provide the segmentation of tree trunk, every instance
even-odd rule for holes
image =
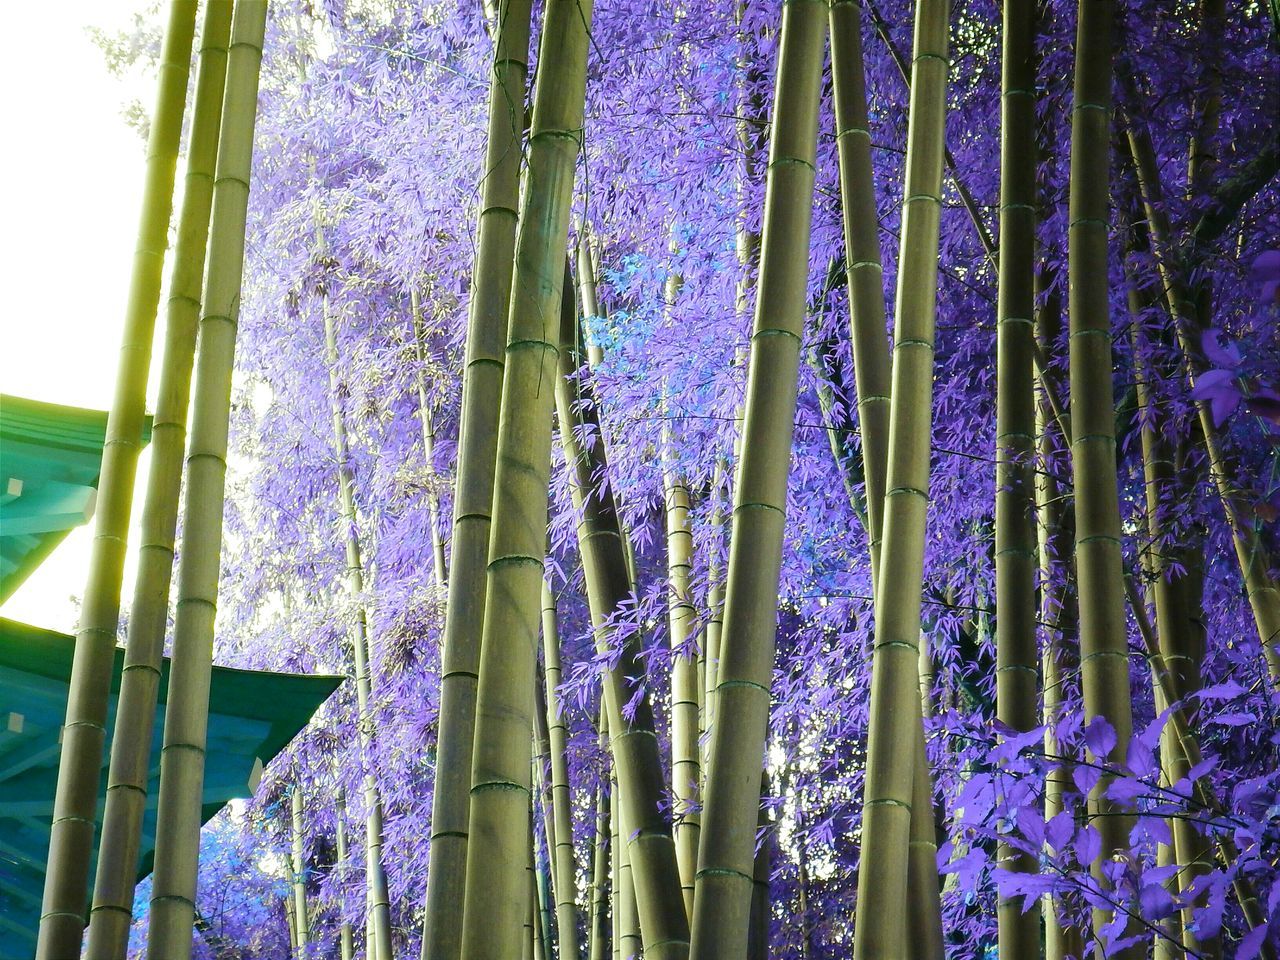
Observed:
[[[528,165],[517,244],[499,422],[475,728],[463,933],[464,956],[511,957],[519,952],[524,897],[524,811],[529,801],[531,716],[545,554],[550,462],[552,390],[557,372],[560,313],[575,162],[581,143],[591,8],[591,0],[549,0],[545,12],[528,154]]]
[[[1121,529],[1117,484],[1108,272],[1109,195],[1113,9],[1108,0],[1080,0],[1076,40],[1069,199],[1069,296],[1072,457],[1076,515],[1076,556],[1079,595],[1081,679],[1087,724],[1102,717],[1115,731],[1115,745],[1107,756],[1091,757],[1095,763],[1124,765],[1132,729],[1127,633],[1124,605]],[[1090,819],[1102,836],[1101,855],[1093,867],[1099,878],[1103,862],[1127,849],[1132,818],[1104,793],[1112,777],[1104,776],[1089,798]],[[1093,921],[1096,935],[1110,919],[1111,911],[1096,910]],[[1136,956],[1142,949],[1134,946],[1119,956]]]
[[[149,960],[188,960],[191,951],[196,890],[211,663],[218,586],[232,375],[240,297],[259,76],[267,9],[266,0],[240,0],[235,9],[224,99],[196,368],[183,517],[185,549],[179,567],[178,598],[162,755],[148,953]]]
[[[290,791],[291,821],[291,884],[294,907],[294,917],[298,948],[305,956],[310,940],[310,927],[306,896],[306,863],[302,792],[300,783],[296,783]]]
[[[467,337],[467,357],[463,380],[447,605],[443,640],[438,745],[429,848],[421,960],[460,960],[463,921],[458,899],[464,884],[468,837],[476,691],[484,610],[499,410],[515,243],[532,0],[503,0],[496,34],[494,62],[489,91],[489,122]]]
[[[141,525],[141,542],[128,626],[128,639],[117,710],[86,954],[90,960],[112,960],[126,953],[132,917],[164,642],[167,625],[192,371],[200,309],[201,284],[206,254],[231,23],[231,2],[209,2],[203,20],[184,193],[171,272],[160,386],[152,430],[151,465]]]
[[[854,955],[862,960],[905,956],[907,942],[923,945],[938,922],[933,910],[916,912],[909,932],[904,907],[908,900],[908,863],[914,810],[928,801],[927,767],[920,783],[919,650],[922,567],[928,498],[934,325],[947,67],[948,7],[946,0],[922,0],[916,7],[915,42],[897,295],[890,419],[894,445],[889,454],[880,567],[877,574],[875,634],[861,860]],[[918,751],[915,765],[899,762],[906,750]]]
[[[577,868],[572,826],[572,796],[566,755],[568,734],[559,699],[561,680],[561,657],[555,597],[544,576],[542,591],[542,613],[545,689],[545,712],[551,777],[550,782],[552,822],[554,826],[555,844],[548,846],[560,955],[565,960],[579,960],[578,915],[576,898]]]
[[[762,253],[744,420],[742,456],[738,468],[725,605],[725,621],[715,693],[715,713],[695,895],[691,955],[699,960],[743,957],[747,947],[755,855],[754,832],[760,801],[760,778],[767,735],[770,684],[775,651],[777,603],[799,361],[805,316],[816,141],[826,20],[819,4],[785,4],[783,11],[762,238]]]
[[[630,883],[649,960],[686,955],[688,931],[671,823],[663,813],[665,783],[650,700],[642,690],[637,697],[628,678],[643,676],[645,669],[641,639],[637,632],[625,631],[616,665],[603,677],[603,696],[621,805],[619,812],[624,850],[619,853]],[[610,620],[634,594],[628,547],[610,485],[606,443],[598,421],[596,399],[581,373],[577,316],[569,301],[562,303],[561,326],[562,351],[555,391],[561,445],[570,475],[570,489],[575,512],[580,518],[577,531],[596,649],[601,656],[610,655],[616,643]],[[580,275],[580,280],[593,280],[594,270]],[[629,703],[633,710],[628,718],[622,711]]]
[[[80,613],[61,750],[36,956],[44,960],[79,955],[88,896],[89,866],[94,846],[97,805],[124,566],[137,463],[143,430],[145,397],[173,196],[195,25],[195,5],[185,0],[172,0],[162,49],[157,93],[148,143],[142,202],[114,394],[107,423],[98,490],[97,513],[89,572]]]
[[[1036,75],[1035,60],[1036,12],[1034,3],[1006,3],[1003,16],[1000,227],[998,276],[997,415],[994,535],[995,539],[997,685],[997,718],[1015,732],[1028,732],[1038,724],[1038,665],[1036,592],[1036,537],[1032,512],[1035,402],[1033,394],[1034,302],[1036,211]],[[1022,897],[1000,898],[998,910],[998,937],[1000,954],[1012,957],[1034,955],[1040,947],[1040,912],[1037,904],[1024,911]],[[1020,873],[1038,873],[1038,858],[1001,843],[996,858],[1005,869]]]
[[[432,414],[432,407],[427,394],[425,373],[426,361],[426,339],[422,321],[420,299],[415,287],[410,292],[411,309],[416,356],[419,366],[415,382],[418,398],[424,448],[424,461],[434,480],[435,473],[434,456],[435,435]],[[427,498],[428,502],[430,534],[433,551],[433,571],[437,585],[442,590],[447,587],[447,575],[446,552],[439,519],[439,499],[434,488],[429,488]]]

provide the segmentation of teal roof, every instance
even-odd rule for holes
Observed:
[[[88,521],[94,508],[106,430],[107,412],[53,404],[0,394],[0,603],[7,599],[73,528]],[[143,444],[150,439],[150,417],[143,430]]]
[[[75,640],[70,636],[0,618],[0,957],[17,959],[34,955],[59,757],[59,733],[64,720]],[[300,731],[341,682],[342,677],[277,674],[215,667],[212,675],[203,815],[206,822],[232,798],[250,796],[258,773]],[[153,852],[161,741],[170,663],[164,660],[152,755],[147,814],[144,820],[141,877],[150,872]],[[116,651],[107,733],[112,732],[123,664],[123,648]],[[108,757],[104,754],[98,811],[99,823],[105,794]]]

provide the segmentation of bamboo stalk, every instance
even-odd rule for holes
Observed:
[[[1270,576],[1271,558],[1255,524],[1249,521],[1223,452],[1221,437],[1208,399],[1195,399],[1195,404],[1211,475],[1232,532],[1236,556],[1261,643],[1268,673],[1273,684],[1280,684],[1280,591]],[[1163,293],[1184,358],[1185,375],[1192,388],[1203,369],[1196,337],[1195,309],[1179,271],[1153,149],[1145,125],[1136,117],[1127,117],[1126,129],[1152,240],[1152,248],[1163,285]]]
[[[1035,412],[1033,377],[1036,204],[1036,4],[1010,2],[1003,9],[1000,232],[998,274],[997,337],[997,422],[995,488],[996,668],[997,718],[1014,731],[1025,732],[1037,726],[1039,685],[1035,581],[1037,568],[1036,535],[1032,513]],[[1040,913],[1038,903],[1024,910],[1022,897],[1001,898],[998,907],[998,943],[1003,956],[1030,956],[1040,945]],[[1037,873],[1038,858],[1001,843],[996,860],[1011,872]]]
[[[542,614],[545,687],[545,718],[551,777],[551,809],[555,840],[548,843],[556,922],[561,956],[575,960],[579,957],[578,916],[576,897],[577,866],[572,827],[572,793],[566,756],[568,733],[560,705],[561,657],[555,597],[544,575],[542,589]]]
[[[847,443],[833,443],[852,508],[864,521],[868,537],[874,597],[879,576],[885,489],[888,466],[891,363],[886,339],[882,270],[867,111],[859,10],[856,3],[839,0],[831,4],[832,66],[841,185],[846,271],[851,313],[851,340],[862,451],[861,471],[866,493],[865,506],[857,499],[851,476],[853,452]],[[941,958],[943,951],[936,856],[937,832],[922,725],[913,757],[918,769],[913,776],[908,875],[913,914],[922,920],[914,929],[913,951],[921,958]]]
[[[691,601],[690,581],[692,572],[693,538],[690,520],[690,492],[682,476],[671,460],[671,421],[664,419],[661,444],[664,462],[663,475],[668,577],[668,607],[669,637],[672,654],[671,683],[671,786],[673,801],[673,835],[686,914],[692,916],[700,822],[698,802],[701,777],[699,735],[700,693],[696,656],[685,652],[693,633],[696,611]],[[667,280],[664,294],[667,310],[672,310],[682,284],[681,278],[673,273]]]
[[[87,582],[78,625],[58,774],[37,945],[37,958],[48,960],[79,954],[88,898],[89,865],[94,845],[98,792],[119,613],[122,580],[137,463],[143,429],[145,396],[168,230],[172,210],[175,174],[189,77],[196,8],[194,0],[172,0],[165,32],[143,184],[143,195],[113,398],[108,416],[98,489],[97,514]]]
[[[200,310],[200,291],[206,253],[233,5],[227,0],[207,3],[202,28],[183,201],[178,226],[166,313],[165,342],[156,412],[153,420],[151,464],[141,524],[141,540],[128,627],[126,653],[117,708],[86,955],[91,960],[111,960],[126,953],[132,916],[165,632],[167,625],[192,369]]]
[[[908,865],[914,819],[913,810],[926,803],[927,769],[920,771],[919,672],[920,598],[928,494],[934,326],[947,67],[948,7],[946,0],[923,0],[917,5],[896,314],[890,410],[890,451],[886,483],[883,541],[875,594],[876,623],[861,860],[854,955],[860,959],[903,957],[907,944],[924,945],[938,922],[932,910],[915,912],[909,938],[904,906],[908,901]],[[917,751],[915,764],[902,764],[898,758],[908,748]]]
[[[524,833],[521,823],[529,792],[529,759],[533,681],[539,625],[549,486],[552,390],[557,372],[560,314],[575,163],[581,143],[592,0],[550,0],[546,5],[528,151],[528,164],[517,242],[500,413],[476,711],[462,952],[468,956],[511,957],[519,951]]]
[[[652,709],[647,693],[636,695],[628,678],[644,675],[642,640],[635,632],[616,639],[621,649],[615,666],[604,673],[603,694],[621,806],[619,814],[625,849],[621,855],[634,890],[634,897],[647,958],[682,957],[687,949],[688,929],[671,826],[662,809],[664,782]],[[577,534],[597,654],[612,656],[615,639],[610,619],[634,593],[628,546],[609,481],[607,447],[600,429],[594,395],[580,371],[577,315],[568,299],[562,304],[560,336],[563,344],[555,390],[560,442],[570,474],[570,493],[579,519]],[[594,269],[579,274],[579,280],[594,278]],[[627,717],[622,711],[629,703],[633,709]]]
[[[1077,614],[1071,584],[1070,560],[1074,539],[1074,517],[1066,493],[1050,469],[1057,448],[1049,429],[1055,418],[1043,390],[1036,411],[1037,442],[1041,464],[1035,475],[1036,510],[1041,590],[1040,615],[1047,632],[1042,652],[1044,747],[1047,756],[1060,757],[1064,753],[1055,731],[1067,701],[1065,681],[1076,665],[1073,644]],[[1083,955],[1083,941],[1078,929],[1063,921],[1059,904],[1050,896],[1043,911],[1045,931],[1045,960],[1062,960]],[[1046,356],[1057,341],[1061,328],[1061,303],[1057,292],[1047,292],[1052,285],[1045,267],[1037,272],[1036,314],[1037,337]],[[1073,788],[1068,764],[1058,762],[1045,775],[1044,815],[1046,822],[1065,809],[1063,794]],[[1044,372],[1036,377],[1042,384]]]
[[[335,819],[336,869],[342,882],[339,890],[337,908],[341,918],[339,926],[339,948],[341,960],[354,960],[354,935],[352,926],[346,918],[345,883],[350,865],[345,819],[346,809],[345,794],[340,787],[336,797]]]
[[[609,879],[611,846],[609,833],[610,815],[610,792],[607,781],[602,780],[597,786],[595,828],[590,889],[590,907],[588,933],[588,960],[606,960],[612,953],[609,911],[610,884]],[[607,718],[602,710],[600,725],[603,746],[607,747]]]
[[[746,952],[755,857],[754,830],[760,802],[760,776],[767,733],[770,683],[775,650],[777,605],[788,471],[805,309],[819,102],[827,21],[822,5],[812,0],[792,0],[783,6],[769,168],[767,176],[761,263],[744,419],[742,455],[738,465],[725,605],[725,623],[715,693],[715,715],[695,891],[691,956],[700,959],[740,957]]]
[[[1124,607],[1121,529],[1117,482],[1112,374],[1113,360],[1107,269],[1108,260],[1111,91],[1113,79],[1112,4],[1103,0],[1080,0],[1076,35],[1069,208],[1069,299],[1072,456],[1076,517],[1076,555],[1079,595],[1081,679],[1087,723],[1103,717],[1115,731],[1116,743],[1108,756],[1093,758],[1100,763],[1123,765],[1132,730],[1127,634]],[[1104,776],[1089,799],[1089,817],[1102,836],[1101,855],[1092,867],[1100,878],[1102,862],[1126,851],[1132,821],[1123,808],[1105,795],[1110,778]],[[1111,910],[1094,910],[1095,934],[1111,919]],[[1118,955],[1135,957],[1141,950],[1136,946]]]
[[[162,755],[148,957],[152,960],[187,960],[191,953],[210,677],[220,559],[231,388],[245,246],[245,235],[260,68],[267,9],[266,0],[240,0],[235,9],[227,71],[195,375],[183,518],[185,543],[178,574],[178,598]]]
[[[503,0],[495,38],[495,51],[489,91],[489,121],[467,336],[467,357],[463,380],[457,471],[441,671],[440,719],[429,850],[421,960],[459,960],[463,917],[457,899],[464,884],[468,837],[476,691],[484,610],[498,421],[519,200],[520,143],[525,123],[525,95],[532,0]]]
[[[310,926],[307,906],[305,881],[306,873],[305,840],[303,821],[303,804],[300,784],[295,784],[290,791],[291,821],[291,889],[294,905],[293,915],[295,924],[297,948],[305,955],[310,941]]]
[[[423,438],[424,462],[434,477],[434,460],[435,432],[432,416],[432,408],[427,395],[425,372],[426,360],[426,339],[422,319],[419,293],[414,287],[410,292],[411,311],[416,356],[419,366],[415,380]],[[439,499],[434,488],[429,488],[427,496],[429,516],[428,522],[433,554],[433,571],[437,585],[442,590],[447,588],[447,573],[446,552],[439,517]]]

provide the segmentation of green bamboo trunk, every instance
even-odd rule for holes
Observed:
[[[934,327],[947,68],[948,6],[946,0],[922,0],[916,7],[914,62],[912,75],[891,395],[890,450],[886,482],[883,540],[876,592],[876,624],[861,858],[854,955],[862,960],[906,956],[909,854],[914,813],[927,802],[927,769],[920,771],[919,666],[920,607],[928,499]],[[912,916],[910,943],[922,946],[937,917]],[[910,765],[899,762],[905,751],[916,751],[917,761]],[[916,871],[916,882],[927,881]]]
[[[117,710],[86,954],[92,960],[112,960],[126,953],[134,899],[164,638],[167,624],[192,368],[200,309],[200,289],[209,237],[209,224],[232,13],[230,0],[207,3],[203,21],[183,201],[178,226],[166,313],[165,343],[157,405],[152,428],[152,457],[141,527],[141,542],[128,627],[128,641]]]
[[[602,780],[597,789],[596,802],[595,831],[590,889],[590,906],[588,936],[588,960],[607,960],[612,955],[609,905],[610,891],[609,871],[611,846],[609,833],[610,817],[610,793],[607,781]],[[602,711],[601,722],[601,738],[607,746],[607,722]]]
[[[1066,500],[1067,492],[1048,468],[1057,449],[1053,432],[1055,419],[1044,390],[1045,376],[1037,377],[1042,390],[1036,409],[1037,446],[1041,465],[1035,476],[1037,532],[1042,588],[1040,612],[1046,635],[1042,652],[1044,748],[1048,757],[1060,757],[1064,753],[1055,731],[1055,725],[1063,716],[1066,698],[1065,681],[1078,665],[1074,650],[1076,616],[1075,597],[1071,585],[1070,559],[1074,540],[1074,516]],[[1080,957],[1084,951],[1080,931],[1065,921],[1058,902],[1048,897],[1043,906],[1045,937],[1045,960],[1064,960],[1066,956]],[[1050,278],[1044,267],[1037,272],[1036,311],[1037,335],[1042,353],[1049,354],[1061,331],[1061,302],[1057,292],[1049,292]],[[1060,762],[1050,767],[1045,776],[1044,814],[1046,822],[1065,809],[1063,793],[1074,789],[1068,764]],[[1049,850],[1051,855],[1060,855],[1062,851]]]
[[[1008,2],[1003,9],[1000,223],[997,320],[997,419],[995,488],[996,672],[996,717],[1014,731],[1026,732],[1039,724],[1036,586],[1037,554],[1032,504],[1035,415],[1033,379],[1036,200],[1036,9],[1031,2]],[[1001,898],[998,908],[998,938],[1001,955],[1016,957],[1034,955],[1040,947],[1040,912],[1037,904],[1024,911],[1022,897]],[[1001,843],[996,857],[1006,870],[1036,874],[1039,859]]]
[[[346,806],[344,793],[340,788],[337,794],[335,820],[336,866],[339,877],[345,880],[348,874],[350,862],[345,820]],[[354,934],[352,925],[344,918],[340,923],[339,932],[339,947],[341,960],[354,960]],[[339,891],[338,909],[345,918],[345,895]]]
[[[696,883],[691,955],[700,960],[743,957],[747,947],[755,854],[754,831],[760,800],[760,777],[767,733],[770,683],[775,650],[777,605],[788,471],[805,309],[819,101],[827,21],[824,6],[814,0],[790,0],[783,7],[762,239],[762,252],[745,408],[742,454],[737,476],[725,605],[725,620],[715,692],[715,714]]]
[[[463,921],[458,899],[464,885],[469,819],[476,691],[484,610],[499,411],[519,201],[519,179],[532,0],[504,0],[498,24],[489,94],[489,126],[482,185],[463,386],[447,606],[443,640],[438,746],[431,824],[422,960],[459,960]]]
[[[1280,684],[1280,591],[1270,576],[1271,558],[1242,495],[1233,482],[1232,471],[1225,458],[1220,434],[1207,399],[1196,399],[1196,406],[1210,471],[1232,532],[1234,547],[1272,684]],[[1130,150],[1134,160],[1156,260],[1163,285],[1164,296],[1185,359],[1186,375],[1192,386],[1204,367],[1197,344],[1196,308],[1180,274],[1173,239],[1163,201],[1155,155],[1145,126],[1139,118],[1130,118],[1127,127]]]
[[[295,784],[290,793],[291,821],[291,884],[298,949],[305,953],[310,941],[310,926],[306,895],[306,866],[303,800],[300,784]]]
[[[673,656],[671,674],[671,785],[673,800],[673,835],[686,914],[692,916],[700,821],[698,802],[701,782],[700,717],[701,692],[696,654],[682,652],[692,636],[697,614],[690,589],[693,549],[693,537],[690,519],[690,492],[679,471],[670,460],[670,418],[664,421],[661,444],[664,454],[663,475],[667,544],[669,638]],[[673,274],[667,282],[664,294],[668,310],[672,309],[681,286],[681,279]]]
[[[153,333],[159,299],[194,36],[196,5],[192,0],[172,0],[166,27],[144,177],[142,209],[139,221],[115,387],[106,429],[90,568],[79,619],[65,725],[62,730],[61,751],[36,957],[51,960],[79,954],[88,898],[89,863],[95,840],[95,819],[124,566],[137,462],[140,449]]]
[[[560,645],[555,597],[545,577],[542,586],[542,614],[545,690],[545,711],[550,759],[552,823],[556,842],[549,844],[549,852],[556,921],[561,956],[575,960],[579,957],[578,916],[576,897],[577,866],[572,827],[572,795],[566,755],[568,732],[560,706],[559,689],[562,681]]]
[[[337,463],[340,519],[343,529],[348,595],[357,601],[354,628],[350,636],[357,697],[357,726],[360,751],[367,764],[372,762],[374,729],[371,653],[367,610],[360,599],[365,593],[364,568],[359,538],[348,437],[341,400],[343,393],[335,323],[326,291],[320,297],[326,345],[326,356],[335,459]],[[392,960],[389,892],[383,861],[383,805],[375,776],[370,769],[363,777],[363,793],[366,810],[365,848],[367,913],[371,938],[379,960]],[[327,257],[323,231],[317,224],[317,260]]]
[[[245,235],[260,68],[267,9],[266,0],[240,0],[235,9],[224,99],[195,376],[183,517],[185,543],[178,574],[178,598],[162,756],[148,956],[152,960],[188,960],[191,951],[196,887],[210,674],[219,571],[232,376],[245,246]]]
[[[415,380],[423,438],[424,462],[434,475],[434,457],[435,435],[432,413],[432,405],[428,398],[425,373],[426,363],[426,339],[422,319],[419,292],[415,288],[410,291],[411,313],[413,325],[415,352],[419,367]],[[437,586],[443,590],[447,587],[447,569],[446,554],[439,516],[439,499],[434,488],[430,488],[427,494],[429,523],[433,557],[433,571]]]
[[[665,784],[650,701],[644,692],[637,698],[629,678],[644,674],[641,638],[634,633],[622,639],[618,663],[604,676],[603,705],[608,725],[621,806],[618,812],[625,841],[622,856],[634,894],[623,896],[634,899],[648,959],[683,957],[687,950],[688,930],[671,824],[662,811]],[[615,646],[608,618],[634,594],[628,546],[608,479],[607,448],[596,413],[595,398],[580,371],[578,323],[571,301],[562,304],[560,337],[563,344],[555,390],[560,442],[570,474],[570,489],[575,511],[579,516],[577,535],[597,652],[606,654]],[[621,710],[635,698],[633,715],[625,718]],[[582,434],[594,435],[594,442],[584,445]],[[588,269],[579,279],[595,277],[588,261]]]
[[[1072,127],[1069,214],[1069,297],[1072,458],[1076,516],[1076,556],[1079,596],[1081,679],[1087,723],[1103,717],[1116,732],[1116,745],[1108,756],[1091,758],[1098,763],[1124,764],[1132,728],[1127,633],[1124,605],[1121,529],[1117,484],[1112,375],[1113,361],[1108,278],[1109,195],[1113,8],[1107,0],[1081,0],[1078,7]],[[1102,854],[1094,868],[1100,870],[1101,861],[1127,849],[1131,818],[1104,794],[1110,778],[1104,777],[1089,799],[1090,819],[1102,836]],[[1095,911],[1095,933],[1110,920],[1111,911]],[[1142,951],[1136,947],[1122,955],[1133,956]]]
[[[859,9],[855,2],[838,0],[830,6],[832,66],[845,247],[845,263],[851,315],[851,340],[862,451],[861,471],[867,493],[865,506],[858,500],[853,480],[852,452],[846,439],[833,443],[833,451],[844,466],[842,472],[852,508],[863,519],[868,537],[874,595],[878,578],[889,443],[890,359],[885,328],[882,270],[867,111]],[[913,927],[913,951],[921,958],[940,958],[943,950],[936,857],[937,832],[933,816],[933,800],[922,726],[915,750],[910,855],[908,869],[913,915],[919,922]]]
[[[560,311],[576,155],[581,147],[591,0],[549,0],[545,13],[528,153],[528,164],[516,250],[500,416],[476,714],[462,952],[467,957],[507,958],[519,953],[520,923],[524,895],[521,873],[524,844],[523,812],[529,801],[529,759],[533,682],[539,627],[550,466],[552,389],[557,373]]]

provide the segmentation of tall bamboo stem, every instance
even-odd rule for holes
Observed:
[[[192,369],[200,310],[201,283],[209,237],[209,225],[233,5],[227,0],[207,3],[202,28],[185,185],[170,280],[160,386],[152,430],[152,458],[141,525],[141,542],[128,627],[128,639],[116,717],[86,956],[94,960],[111,960],[126,954],[135,892],[165,631],[167,625]]]
[[[179,568],[177,608],[162,755],[148,957],[152,960],[188,960],[192,945],[214,625],[217,600],[232,377],[244,258],[246,224],[260,68],[267,9],[266,0],[240,0],[235,9],[226,80],[196,364],[183,519],[185,547]]]
[[[468,835],[476,692],[484,611],[498,423],[519,199],[520,144],[525,122],[525,95],[532,0],[502,0],[489,91],[489,122],[467,337],[467,358],[463,379],[458,458],[441,672],[440,720],[431,825],[421,960],[459,960],[463,919],[457,898],[464,884]]]
[[[590,905],[588,935],[588,960],[607,960],[611,953],[609,917],[609,864],[611,847],[609,842],[610,792],[606,780],[597,786],[595,826],[590,891]],[[606,721],[602,715],[601,722],[602,738],[607,743]]]
[[[687,949],[688,927],[671,824],[662,811],[664,782],[651,704],[645,692],[636,695],[628,678],[644,675],[642,639],[632,632],[621,639],[619,660],[604,674],[603,694],[621,806],[619,812],[628,882],[633,883],[634,897],[647,957],[682,957]],[[612,655],[615,640],[610,620],[634,593],[628,547],[609,480],[607,447],[600,429],[594,395],[581,370],[577,316],[569,299],[562,304],[560,337],[562,348],[555,390],[560,440],[570,475],[570,492],[579,521],[577,531],[596,649],[601,656]],[[591,270],[580,274],[580,282],[595,275]],[[622,709],[630,703],[629,717]]]
[[[1032,512],[1033,492],[1032,462],[1035,424],[1033,385],[1036,167],[1035,4],[1014,2],[1004,5],[1003,18],[1000,224],[997,321],[997,420],[995,488],[995,575],[996,579],[997,717],[1012,730],[1026,732],[1038,724],[1038,661],[1035,581],[1037,567],[1036,536]],[[998,909],[998,937],[1001,954],[1013,957],[1034,955],[1040,944],[1040,911],[1037,903],[1024,910],[1022,897],[1001,898]],[[1021,873],[1037,873],[1039,859],[1002,843],[996,857],[1005,869]]]
[[[1076,557],[1079,592],[1081,679],[1087,723],[1103,717],[1116,732],[1116,745],[1107,756],[1094,758],[1098,763],[1124,764],[1132,730],[1127,633],[1124,605],[1121,528],[1117,483],[1112,372],[1113,362],[1108,273],[1109,191],[1113,67],[1112,4],[1104,0],[1080,0],[1076,37],[1069,204],[1069,297],[1072,458],[1076,514]],[[1102,861],[1126,851],[1132,819],[1105,793],[1109,778],[1104,778],[1090,795],[1089,815],[1102,837],[1102,853],[1093,870],[1100,874]],[[1094,911],[1095,934],[1109,921],[1112,912]]]
[[[462,950],[465,956],[511,957],[519,951],[524,835],[521,822],[529,791],[529,759],[533,682],[539,626],[550,468],[552,386],[557,374],[560,312],[576,156],[581,146],[591,11],[591,0],[547,0],[528,151],[528,163],[517,242],[500,413],[475,726]]]
[[[290,791],[291,823],[291,887],[294,906],[294,915],[298,949],[305,954],[310,941],[310,928],[306,896],[306,865],[302,791],[300,783],[294,785]]]
[[[545,715],[548,732],[548,748],[550,756],[552,822],[554,826],[555,843],[548,846],[560,953],[567,960],[579,958],[578,915],[576,896],[577,867],[572,826],[572,794],[566,755],[568,732],[560,705],[561,663],[560,644],[555,597],[544,575],[542,590],[542,612],[545,691]]]
[[[725,607],[725,624],[715,694],[715,715],[695,891],[691,955],[699,960],[743,957],[747,948],[755,853],[754,835],[760,800],[760,777],[767,734],[770,684],[775,651],[777,607],[787,485],[801,343],[805,317],[816,139],[827,19],[822,5],[812,0],[792,0],[783,6],[762,239],[762,252],[744,417],[742,456],[738,464]]]
[[[1280,591],[1270,576],[1271,558],[1249,511],[1241,506],[1241,492],[1235,487],[1208,399],[1199,398],[1195,402],[1211,475],[1233,535],[1233,543],[1272,684],[1280,684]],[[1187,377],[1192,386],[1203,368],[1196,338],[1196,312],[1179,271],[1153,149],[1145,126],[1139,118],[1129,117],[1126,126],[1152,240],[1152,248],[1163,285],[1164,296],[1184,358]]]
[[[928,496],[934,326],[947,71],[948,3],[944,0],[922,0],[916,7],[914,59],[912,74],[891,394],[889,459],[886,483],[883,541],[875,595],[876,619],[862,849],[858,888],[858,923],[855,929],[855,956],[863,960],[904,957],[909,929],[903,906],[907,902],[909,854],[914,808],[926,802],[928,767],[920,772],[919,667],[920,605]],[[918,945],[937,924],[932,908],[911,923],[911,942]],[[908,748],[917,752],[916,764],[903,764],[898,759]]]
[[[97,513],[88,577],[78,625],[59,767],[37,947],[39,960],[53,960],[79,954],[88,897],[89,864],[94,844],[98,793],[125,557],[137,463],[143,429],[145,396],[168,230],[172,210],[175,174],[189,76],[196,8],[194,0],[172,0],[161,55],[156,99],[148,143],[142,202],[112,404],[108,416],[98,490]]]
[[[341,960],[353,960],[354,952],[354,937],[352,925],[346,918],[345,909],[346,905],[345,894],[340,891],[345,889],[350,863],[345,819],[346,811],[345,795],[340,787],[336,795],[335,817],[336,868],[342,884],[338,897],[338,909],[340,914],[339,937],[339,950]]]
[[[434,478],[434,458],[435,436],[431,405],[427,392],[425,369],[426,365],[426,339],[421,312],[420,295],[414,287],[410,292],[411,313],[418,370],[415,381],[423,439],[424,461]],[[439,497],[432,486],[427,494],[429,531],[432,545],[433,571],[438,588],[445,589],[447,585],[447,572],[446,553],[439,515]]]
[[[357,697],[357,727],[361,759],[366,768],[362,779],[366,816],[366,834],[365,838],[367,915],[379,960],[392,960],[389,894],[382,856],[383,844],[383,807],[380,792],[372,768],[374,744],[373,690],[368,615],[363,599],[365,588],[363,559],[359,538],[353,476],[347,430],[341,401],[342,389],[335,320],[331,311],[327,288],[321,290],[321,310],[325,335],[330,404],[339,486],[339,511],[343,529],[348,594],[356,603],[354,628],[350,636]],[[324,234],[318,231],[318,255],[324,257]]]

